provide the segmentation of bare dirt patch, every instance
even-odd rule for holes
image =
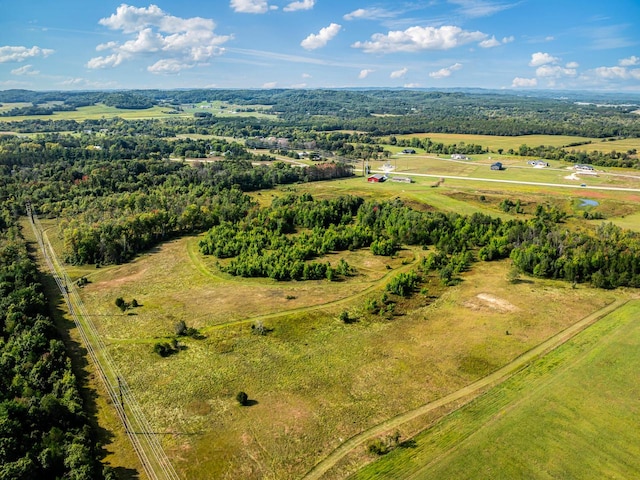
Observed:
[[[479,293],[475,297],[464,302],[465,306],[473,310],[488,309],[504,313],[515,312],[519,308],[508,301],[487,293]]]

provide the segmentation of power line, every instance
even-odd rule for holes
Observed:
[[[84,345],[118,415],[148,477],[153,480],[179,480],[178,476],[157,438],[156,434],[147,420],[132,391],[114,363],[108,351],[74,285],[66,273],[45,234],[39,219],[33,212],[31,205],[26,203],[27,215],[46,263],[66,303]]]

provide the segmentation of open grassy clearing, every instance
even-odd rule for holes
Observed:
[[[552,353],[542,358],[503,384],[493,389],[416,437],[407,448],[401,448],[358,473],[354,478],[458,479],[541,478],[637,478],[640,474],[640,438],[635,419],[640,411],[639,388],[635,373],[640,365],[640,323],[636,321],[640,313],[640,301],[634,300],[607,316]]]
[[[626,138],[622,139],[610,138],[604,139],[573,136],[551,135],[494,136],[488,135],[431,133],[422,133],[418,134],[397,135],[396,139],[428,138],[437,143],[450,144],[477,144],[489,149],[491,155],[498,159],[503,158],[496,153],[502,148],[504,154],[510,149],[517,151],[522,144],[531,147],[536,147],[541,145],[559,147],[563,147],[568,151],[599,151],[603,153],[608,153],[615,151],[623,153],[633,150],[640,151],[640,138]],[[405,148],[386,144],[385,149],[397,154]],[[470,155],[475,159],[486,158],[486,155]],[[416,148],[417,152],[424,153],[423,149]],[[580,142],[580,145],[572,145]]]
[[[607,141],[598,140],[594,140],[592,144],[583,145],[574,147],[567,147],[566,150],[570,151],[574,149],[577,151],[579,150],[588,151],[599,151],[605,153],[609,153],[613,151],[624,153],[634,149],[640,152],[640,138],[627,138],[625,139],[607,139]]]
[[[559,161],[548,161],[550,167],[542,168],[535,168],[527,164],[530,157],[492,156],[475,156],[473,160],[460,161],[451,159],[447,156],[439,156],[428,154],[418,154],[414,155],[397,155],[388,160],[371,161],[370,165],[373,170],[383,170],[386,163],[394,168],[390,176],[406,173],[415,173],[433,175],[448,175],[477,178],[500,179],[515,181],[566,184],[572,184],[578,187],[583,183],[594,186],[606,186],[636,188],[640,185],[640,173],[636,170],[601,167],[596,168],[595,175],[582,174],[575,172],[572,164]],[[497,160],[503,164],[503,170],[495,171],[490,169],[490,165]]]
[[[437,187],[432,186],[438,183],[438,177],[413,177],[414,183],[409,184],[392,182],[376,183],[368,183],[364,177],[358,176],[348,179],[281,187],[278,191],[287,192],[307,192],[318,198],[349,194],[383,200],[399,197],[417,208],[429,208],[466,214],[481,212],[507,219],[514,218],[513,214],[503,212],[498,206],[503,199],[520,200],[525,204],[525,212],[532,213],[537,204],[553,204],[580,218],[581,223],[583,211],[600,212],[605,216],[604,221],[611,221],[627,228],[640,229],[640,224],[635,224],[633,215],[640,212],[640,192],[590,190],[578,186],[574,189],[548,186],[508,184],[504,183],[500,184],[461,179],[447,179]],[[268,205],[274,193],[264,192],[255,198]],[[640,188],[640,181],[629,177],[624,182],[634,188]],[[582,198],[598,201],[598,205],[593,207],[583,206]],[[603,220],[589,220],[586,224],[599,225]],[[496,174],[510,175],[512,171],[507,170]]]
[[[259,118],[277,118],[272,114],[264,113],[265,106],[238,106],[219,102],[207,103],[214,106],[206,109],[190,105],[185,108],[183,112],[175,113],[171,107],[165,105],[144,109],[121,109],[100,104],[79,107],[74,111],[67,111],[55,112],[51,115],[38,115],[20,116],[0,117],[0,123],[37,119],[50,120],[75,120],[79,121],[91,119],[109,118],[118,117],[129,120],[137,119],[182,117],[193,118],[193,112],[208,112],[215,116],[222,116],[229,117],[234,116],[247,117],[251,116]],[[8,111],[16,107],[30,106],[30,103],[5,103],[0,108],[0,112]],[[236,109],[256,108],[255,112],[241,112]],[[221,106],[227,107],[221,110]]]
[[[14,103],[4,103],[0,104],[0,113],[3,113],[11,110],[14,108],[20,108],[30,106],[33,104],[29,102],[16,102]]]
[[[76,111],[67,111],[55,112],[51,115],[38,115],[22,116],[0,117],[0,122],[10,122],[39,119],[44,120],[75,120],[79,121],[91,119],[109,118],[118,117],[129,120],[137,119],[160,118],[164,118],[180,116],[175,114],[168,114],[169,107],[157,106],[147,109],[120,109],[102,104],[91,105],[93,106],[78,107]],[[184,114],[183,116],[193,117],[192,115]]]
[[[424,252],[407,250],[391,262],[364,252],[345,252],[340,255],[357,268],[359,275],[342,283],[316,282],[279,283],[265,280],[231,278],[217,271],[215,259],[200,256],[196,236],[170,241],[128,264],[103,268],[71,267],[72,278],[87,275],[91,283],[81,292],[117,363],[159,433],[183,478],[297,478],[346,439],[382,421],[454,391],[493,370],[573,322],[613,300],[617,293],[577,288],[565,283],[533,280],[513,286],[505,281],[509,262],[476,265],[461,285],[449,289],[437,300],[419,295],[391,321],[364,314],[364,298],[379,296],[388,276],[411,266],[412,259]],[[547,201],[582,213],[577,201],[594,194],[608,214],[632,218],[639,206],[629,193],[512,185],[449,179],[435,189],[430,186],[438,179],[420,178],[413,184],[392,183],[369,184],[362,176],[334,181],[294,185],[251,194],[264,205],[270,204],[274,195],[309,192],[318,199],[347,193],[380,200],[401,197],[417,208],[432,208],[463,213],[486,212],[507,219],[514,215],[502,212],[497,205],[503,198],[522,199],[527,210]],[[164,360],[151,352],[154,343],[171,335],[178,320],[203,330],[205,340],[184,339],[186,350]],[[401,432],[406,437],[424,429],[446,409],[407,425]],[[116,297],[136,298],[142,306],[123,315],[114,304]],[[233,397],[243,389],[258,403],[248,408],[240,408]],[[265,336],[252,335],[250,326],[260,319],[271,332]],[[345,309],[360,321],[346,326],[336,318]],[[57,251],[62,249],[52,220],[48,231]],[[351,472],[371,458],[358,457],[343,472]],[[439,295],[437,282],[427,286],[430,294]]]
[[[362,310],[363,297],[356,295],[365,279],[357,278],[338,284],[318,282],[279,284],[270,281],[225,279],[189,254],[190,237],[170,242],[128,265],[95,270],[82,293],[89,311],[102,312],[93,319],[103,331],[113,355],[154,426],[165,435],[166,446],[184,478],[297,478],[346,438],[389,417],[415,407],[475,380],[561,329],[612,300],[615,294],[544,281],[524,282],[514,286],[505,281],[508,264],[478,264],[461,285],[447,290],[435,303],[418,295],[410,312],[391,321],[368,317]],[[181,319],[196,327],[214,326],[225,319],[240,320],[276,311],[289,302],[297,302],[302,310],[265,319],[265,325],[273,331],[265,336],[252,335],[248,324],[239,323],[222,328],[208,328],[204,340],[185,339],[186,350],[165,360],[151,352],[153,336],[166,336],[175,322]],[[112,301],[118,296],[137,299],[142,305],[130,315],[120,315]],[[238,407],[233,396],[243,389],[257,402],[249,408]],[[340,311],[346,308],[361,321],[347,326],[336,319]],[[368,264],[370,282],[389,271],[381,264]],[[350,302],[311,309],[318,303],[356,294]],[[405,267],[399,258],[391,271]],[[370,256],[363,252],[360,268]],[[541,306],[540,295],[550,300]],[[287,293],[297,298],[287,301]]]
[[[552,135],[531,135],[509,136],[497,136],[487,135],[465,134],[423,133],[418,134],[396,135],[396,139],[428,138],[437,143],[449,144],[460,143],[481,145],[488,148],[494,152],[501,148],[506,151],[510,149],[517,150],[522,144],[532,147],[543,145],[561,147],[571,144],[581,142],[600,142],[600,139],[574,136]],[[583,148],[582,146],[572,147],[578,149]]]
[[[212,101],[210,102],[202,102],[194,104],[185,104],[181,105],[184,112],[192,114],[198,112],[209,113],[213,116],[218,117],[250,117],[274,119],[278,117],[269,111],[273,108],[268,105],[239,105],[221,101]]]

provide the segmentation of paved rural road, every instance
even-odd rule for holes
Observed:
[[[411,173],[402,172],[401,176],[411,176],[437,178],[464,180],[512,184],[525,185],[542,186],[551,187],[568,188],[584,190],[586,189],[595,190],[620,191],[629,192],[640,192],[640,188],[611,187],[603,186],[595,186],[581,187],[574,184],[567,184],[547,183],[511,180],[495,179],[476,177],[452,176],[442,175]],[[381,170],[372,170],[372,173],[387,173]]]
[[[534,360],[544,355],[558,347],[603,317],[625,304],[628,300],[620,299],[595,312],[518,357],[508,364],[489,375],[461,389],[415,409],[391,418],[352,437],[338,447],[328,456],[316,465],[304,476],[302,480],[320,480],[324,474],[354,449],[369,440],[388,431],[398,427],[406,422],[452,402],[459,400],[484,388],[496,385],[502,382]]]

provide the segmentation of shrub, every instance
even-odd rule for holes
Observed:
[[[154,345],[153,349],[154,353],[156,353],[162,357],[166,357],[174,353],[175,353],[175,351],[169,343],[165,342],[159,342]]]
[[[237,392],[236,399],[241,406],[246,406],[248,403],[248,394],[243,391]]]
[[[418,275],[415,272],[411,271],[407,273],[401,273],[396,276],[387,284],[386,289],[390,292],[399,296],[406,297],[410,296],[417,286],[420,279]]]
[[[178,336],[182,336],[186,335],[187,331],[187,327],[185,322],[182,320],[178,322],[177,322],[174,327],[175,334]]]
[[[348,324],[355,322],[355,318],[351,318],[348,312],[348,311],[345,310],[340,313],[339,318],[343,323]]]

